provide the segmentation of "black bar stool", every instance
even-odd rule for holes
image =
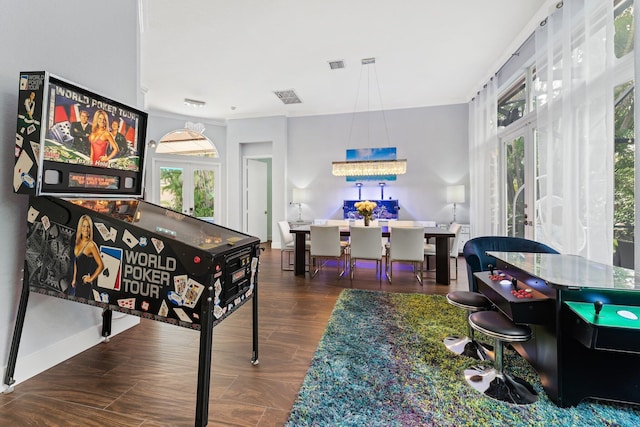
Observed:
[[[525,325],[516,325],[510,319],[500,312],[494,311],[479,311],[471,314],[468,319],[470,327],[495,339],[494,354],[494,367],[487,367],[479,366],[464,371],[465,380],[476,390],[493,399],[515,404],[530,404],[537,401],[537,394],[531,385],[522,379],[508,374],[503,370],[503,342],[522,342],[531,339],[531,329]]]
[[[456,307],[461,308],[467,311],[467,316],[468,336],[463,337],[449,336],[444,339],[444,344],[446,348],[456,354],[471,357],[480,360],[492,360],[492,354],[493,349],[489,346],[475,340],[474,335],[474,330],[468,322],[468,318],[472,313],[491,309],[492,305],[491,301],[481,294],[476,292],[462,291],[456,291],[454,292],[449,292],[446,296],[448,303]]]

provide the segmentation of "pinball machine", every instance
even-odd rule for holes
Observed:
[[[38,293],[98,307],[103,310],[102,336],[107,340],[111,333],[111,318],[116,311],[200,331],[195,426],[207,425],[213,327],[251,300],[253,323],[253,352],[250,363],[258,364],[257,278],[260,251],[259,239],[143,200],[144,166],[147,113],[103,96],[44,71],[20,73],[14,173],[14,192],[28,196],[26,252],[20,302],[4,382],[12,389],[19,345],[30,293]]]

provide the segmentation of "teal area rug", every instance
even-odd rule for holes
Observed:
[[[539,394],[539,400],[534,404],[523,406],[506,404],[484,397],[467,385],[462,374],[464,370],[478,364],[474,359],[453,355],[444,348],[443,339],[448,335],[465,335],[465,312],[448,304],[443,296],[388,293],[346,289],[340,295],[287,422],[287,427],[312,426],[599,426],[640,426],[640,411],[638,407],[586,401],[573,408],[559,408],[548,399],[544,392],[538,376],[526,361],[510,350],[505,350],[505,362],[511,373],[528,381]]]

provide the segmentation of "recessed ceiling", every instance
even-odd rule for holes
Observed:
[[[145,108],[194,117],[221,119],[280,115],[297,116],[353,112],[379,108],[392,109],[466,103],[517,49],[557,2],[548,0],[464,0],[446,1],[406,0],[395,2],[384,0],[277,0],[265,2],[250,0],[141,0],[141,84],[145,92]],[[361,59],[376,57],[377,82],[384,105],[355,105],[360,81]],[[284,104],[273,92],[285,88],[294,88],[302,103]],[[203,100],[207,106],[196,109],[185,107],[184,98]],[[333,70],[327,64],[337,58],[345,62],[345,68]]]

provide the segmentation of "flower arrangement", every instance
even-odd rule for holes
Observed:
[[[371,220],[374,210],[378,205],[374,202],[366,200],[366,201],[355,202],[354,206],[358,212],[365,220],[365,225],[368,225],[368,222]]]

